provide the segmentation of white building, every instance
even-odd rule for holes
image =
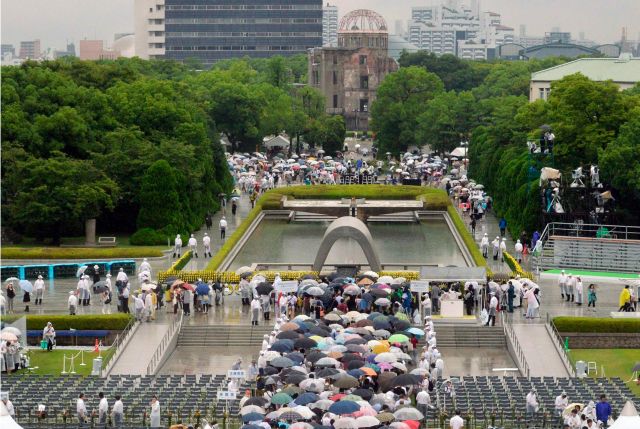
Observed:
[[[594,81],[611,81],[619,86],[621,91],[633,87],[640,82],[640,58],[634,58],[627,54],[622,54],[617,58],[583,58],[533,73],[532,72],[530,84],[530,101],[533,102],[539,99],[547,100],[551,90],[552,82],[560,80],[566,76],[579,73]]]
[[[135,0],[134,13],[135,42],[135,54],[139,57],[143,59],[163,58],[165,54],[165,0]]]
[[[328,47],[336,47],[338,39],[337,37],[338,25],[338,9],[336,5],[331,5],[327,3],[323,8],[322,31],[322,42],[323,46]]]

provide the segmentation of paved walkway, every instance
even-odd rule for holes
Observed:
[[[514,324],[513,328],[526,357],[530,370],[530,375],[536,377],[543,376],[566,377],[568,376],[566,369],[548,333],[544,324]]]
[[[129,342],[113,368],[110,374],[134,374],[145,375],[148,366],[158,346],[169,327],[169,323],[142,323],[138,328],[133,337]]]

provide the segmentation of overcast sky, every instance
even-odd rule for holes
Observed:
[[[133,32],[133,0],[1,0],[1,32],[2,42],[18,45],[21,40],[41,39],[43,47],[63,48],[67,40],[76,42],[83,38],[96,38],[112,41],[115,33]],[[571,31],[576,39],[580,31],[584,32],[587,38],[603,43],[620,40],[622,26],[627,26],[630,39],[636,39],[640,30],[640,0],[481,0],[481,10],[489,10],[503,14],[503,24],[513,27],[517,34],[520,24],[526,24],[528,35],[542,35],[553,27],[559,27],[564,31]],[[376,10],[387,19],[390,30],[395,31],[395,20],[408,20],[412,6],[430,5],[433,0],[330,0],[331,4],[337,4],[341,16],[352,9],[365,8]]]

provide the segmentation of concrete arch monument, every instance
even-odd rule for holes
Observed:
[[[354,217],[344,216],[333,221],[327,229],[321,243],[313,265],[313,271],[320,271],[324,264],[332,247],[337,240],[344,237],[351,238],[357,241],[364,253],[368,263],[372,270],[377,272],[381,270],[381,266],[378,254],[373,244],[373,240],[369,230],[365,224],[360,220]]]

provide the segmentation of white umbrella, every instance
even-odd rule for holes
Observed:
[[[393,278],[390,276],[386,276],[386,275],[378,278],[378,281],[379,283],[390,284],[393,282]]]
[[[361,416],[356,419],[356,423],[359,429],[360,428],[367,428],[376,426],[380,425],[380,422],[376,417],[372,416]]]
[[[331,405],[333,405],[334,402],[328,399],[322,399],[312,404],[310,404],[313,408],[317,408],[324,411],[328,410]]]
[[[10,277],[5,280],[5,283],[15,282],[19,282],[19,279],[16,277]]]
[[[356,419],[348,417],[343,417],[334,422],[333,427],[336,429],[358,429],[359,427],[356,421]]]
[[[247,272],[253,272],[253,271],[250,267],[246,266],[243,266],[239,268],[234,272],[238,275],[240,275]]]
[[[240,411],[240,415],[243,415],[255,412],[256,413],[263,414],[264,416],[265,412],[265,409],[256,405],[250,405],[243,407]]]
[[[392,303],[391,302],[389,299],[385,298],[378,298],[374,303],[379,306],[388,306]]]
[[[393,413],[394,417],[398,420],[422,420],[424,417],[422,413],[416,409],[410,407],[406,407],[400,409]]]
[[[310,409],[309,407],[300,405],[293,408],[295,412],[299,413],[304,419],[310,419],[314,417],[316,415]]]
[[[374,358],[375,362],[382,363],[392,363],[397,362],[398,358],[395,354],[389,352],[385,352],[379,354]]]
[[[364,276],[368,276],[374,278],[379,278],[379,276],[376,272],[372,271],[367,271],[363,273]]]

